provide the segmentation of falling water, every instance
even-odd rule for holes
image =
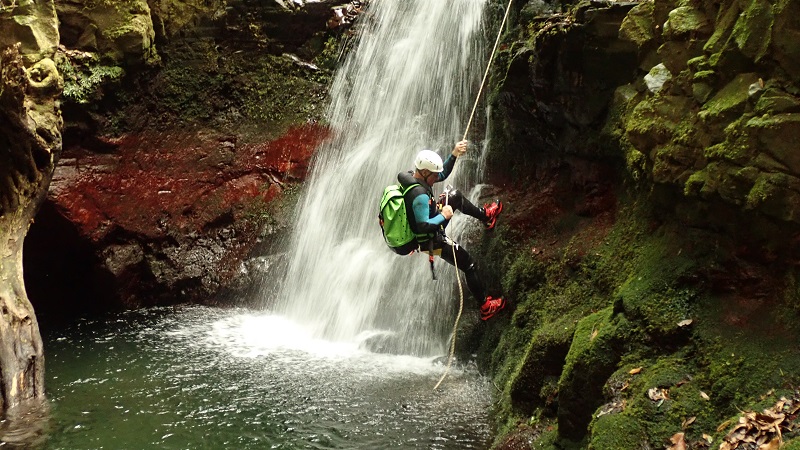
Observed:
[[[304,197],[297,213],[289,254],[291,259],[276,309],[327,340],[352,341],[373,331],[398,335],[402,354],[433,355],[444,353],[447,330],[452,326],[458,299],[454,289],[456,273],[437,261],[438,280],[433,282],[426,255],[397,256],[385,246],[377,223],[378,203],[384,186],[396,182],[397,173],[411,169],[414,156],[422,148],[433,148],[445,157],[462,135],[477,91],[485,61],[482,29],[485,0],[374,0],[360,20],[359,43],[337,74],[332,87],[332,102],[327,117],[334,134],[317,152]],[[448,182],[464,188],[464,161],[460,161]],[[466,307],[472,307],[472,299],[467,296]]]

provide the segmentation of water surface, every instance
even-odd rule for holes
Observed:
[[[359,349],[357,341],[336,343],[312,338],[312,332],[281,317],[260,312],[197,307],[151,309],[125,313],[100,320],[83,320],[63,331],[45,333],[47,364],[47,391],[52,417],[45,449],[341,449],[426,448],[449,449],[487,448],[490,441],[487,413],[491,402],[490,384],[470,367],[454,370],[437,391],[431,390],[445,369],[432,358],[374,354]]]

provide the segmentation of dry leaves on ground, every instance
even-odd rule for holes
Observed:
[[[685,435],[682,431],[673,435],[670,439],[672,445],[668,447],[668,450],[686,450],[687,446],[685,440]]]
[[[746,449],[769,450],[777,450],[781,446],[784,434],[793,432],[800,431],[800,422],[796,419],[800,411],[800,392],[796,392],[792,399],[781,398],[772,408],[766,409],[760,413],[749,411],[744,413],[733,428],[724,438],[718,450],[742,450]]]

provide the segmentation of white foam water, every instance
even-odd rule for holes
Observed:
[[[314,337],[336,342],[353,342],[371,329],[397,334],[399,352],[418,356],[443,354],[454,314],[453,276],[441,276],[433,283],[427,257],[418,255],[399,257],[385,246],[377,221],[378,203],[384,186],[395,182],[398,172],[412,169],[414,155],[422,148],[433,148],[445,157],[463,133],[480,82],[486,59],[482,28],[486,0],[381,0],[372,2],[360,19],[359,42],[335,76],[327,118],[333,134],[316,152],[307,184],[307,189],[298,209],[290,245],[288,267],[274,311],[310,331]],[[468,183],[460,161],[449,181],[455,185]]]

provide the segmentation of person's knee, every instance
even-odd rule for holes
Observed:
[[[453,189],[455,190],[451,190],[447,196],[446,202],[455,209],[458,210],[461,208],[464,198],[462,193],[458,190]]]
[[[459,202],[463,199],[463,195],[461,191],[459,190],[455,189],[450,191],[450,196],[451,200],[455,200]]]

